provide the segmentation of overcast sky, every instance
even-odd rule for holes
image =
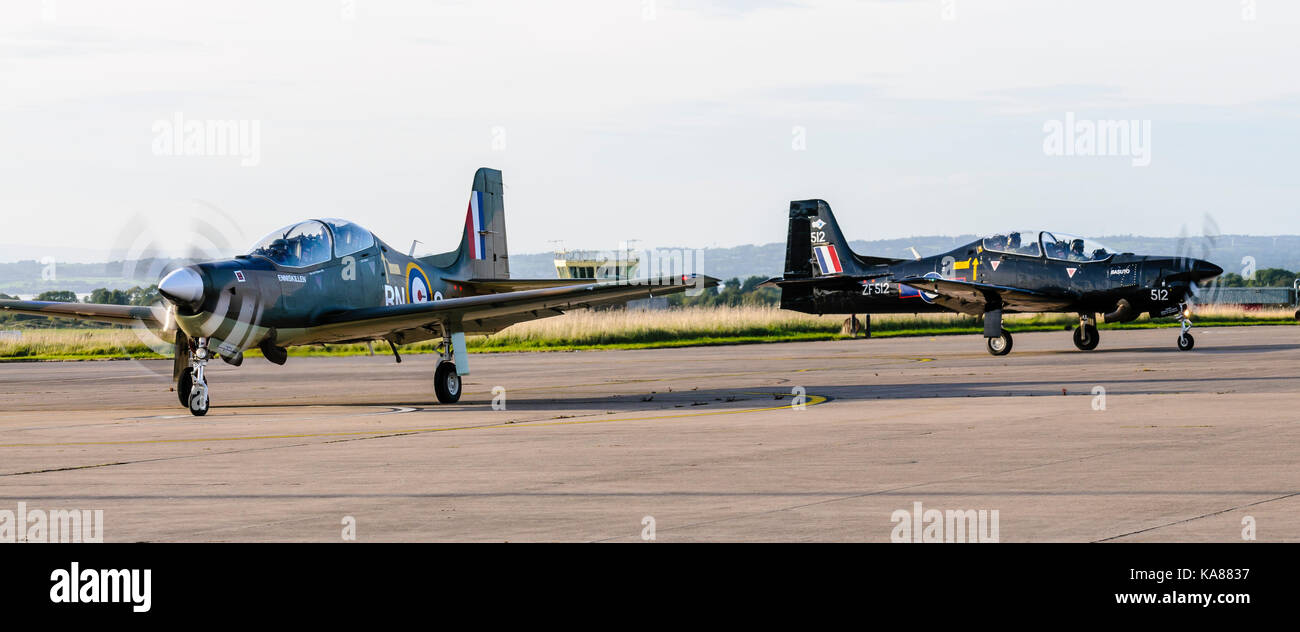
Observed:
[[[119,250],[144,226],[160,245],[188,241],[191,215],[207,212],[224,240],[247,245],[271,229],[307,217],[351,217],[403,251],[416,238],[429,250],[450,250],[459,239],[471,177],[479,165],[503,170],[510,248],[517,253],[546,251],[556,239],[571,247],[608,248],[630,238],[647,245],[718,246],[783,241],[790,199],[826,198],[851,239],[994,232],[1009,227],[1044,227],[1084,235],[1198,233],[1208,214],[1222,233],[1296,234],[1300,225],[1300,3],[1282,0],[1007,2],[969,0],[716,2],[652,0],[413,2],[379,0],[142,1],[6,0],[0,8],[0,243],[39,248]],[[159,154],[158,127],[179,114],[185,121],[243,121],[257,126],[256,158]],[[1149,121],[1146,155],[1049,155],[1047,130],[1070,115],[1075,121]]]

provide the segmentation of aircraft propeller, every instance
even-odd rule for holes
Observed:
[[[184,237],[163,239],[144,215],[137,214],[121,229],[110,251],[110,261],[121,261],[122,268],[120,277],[144,288],[155,289],[168,274],[196,263],[225,258],[236,252],[234,244],[242,244],[245,240],[235,221],[215,206],[195,200],[196,208],[188,214],[189,222],[181,233]],[[132,326],[137,338],[158,355],[174,357],[172,376],[174,382],[188,365],[191,345],[188,337],[177,325],[177,303],[157,292],[147,305],[161,326],[155,330],[141,324]],[[176,246],[177,241],[186,244],[178,257]]]

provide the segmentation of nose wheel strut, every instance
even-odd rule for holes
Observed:
[[[1189,333],[1192,326],[1190,315],[1190,310],[1187,303],[1180,304],[1180,313],[1181,332],[1177,342],[1177,346],[1180,351],[1188,351],[1193,349],[1195,344],[1194,337]]]
[[[181,373],[177,385],[177,392],[182,405],[186,406],[194,416],[203,416],[209,411],[209,390],[205,375],[206,364],[210,358],[210,353],[208,347],[208,337],[195,339],[195,347],[191,354],[190,367]]]
[[[1099,343],[1099,332],[1095,324],[1094,317],[1092,314],[1080,314],[1080,324],[1074,331],[1074,343],[1077,348],[1084,351],[1090,351],[1096,348]]]

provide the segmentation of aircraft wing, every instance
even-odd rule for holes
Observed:
[[[14,313],[50,317],[57,317],[114,324],[132,325],[138,323],[155,328],[161,327],[166,318],[165,312],[157,312],[149,307],[117,305],[13,300],[0,300],[0,312]]]
[[[1053,294],[1039,291],[960,280],[913,277],[900,280],[899,284],[937,295],[932,302],[948,309],[967,314],[978,315],[990,310],[1001,309],[1012,312],[1027,312],[1050,311],[1067,309],[1076,302],[1077,297],[1070,295]]]
[[[473,279],[462,281],[446,279],[448,283],[459,284],[478,294],[510,292],[524,290],[575,285],[584,283],[588,284],[598,282],[594,279],[557,279]]]
[[[680,292],[697,286],[697,276],[689,275],[682,277],[668,277],[622,281],[594,282],[445,299],[440,301],[355,309],[326,315],[313,327],[313,338],[335,341],[385,337],[396,333],[442,326],[467,333],[491,333],[509,324],[561,314],[573,309],[624,303],[628,301]],[[704,287],[715,287],[720,281],[711,277],[698,277],[698,284]]]

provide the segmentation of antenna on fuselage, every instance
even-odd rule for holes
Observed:
[[[914,259],[918,260],[922,259],[922,257],[920,253],[914,248],[916,247],[909,247],[909,249],[913,255]]]
[[[413,240],[408,257],[414,257],[415,250],[417,244],[422,243],[418,240]]]

